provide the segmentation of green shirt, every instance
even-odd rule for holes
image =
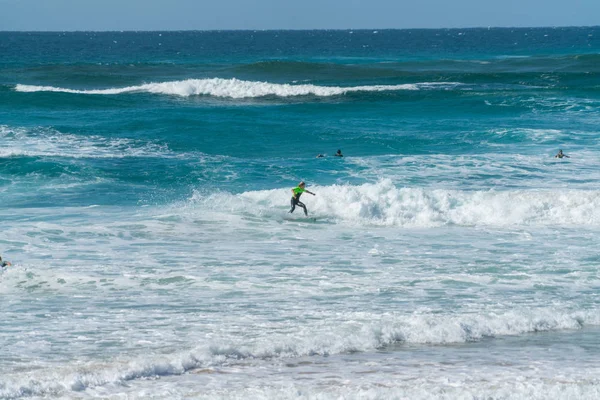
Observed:
[[[300,195],[306,191],[306,189],[299,187],[297,187],[293,189],[294,197],[299,197],[299,195]]]

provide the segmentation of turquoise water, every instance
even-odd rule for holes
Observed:
[[[15,264],[0,273],[0,398],[409,398],[414,399],[599,398],[600,260],[600,158],[600,28],[574,28],[429,30],[50,33],[0,33],[0,131],[1,255]],[[302,179],[317,196],[302,196],[312,219],[288,212],[290,190]],[[553,158],[560,148],[571,158]],[[345,157],[332,156],[340,148]]]

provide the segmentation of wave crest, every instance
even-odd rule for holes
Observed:
[[[428,82],[408,84],[388,85],[373,85],[348,87],[330,86],[321,86],[310,84],[280,84],[267,82],[249,81],[234,79],[209,78],[211,79],[191,79],[179,81],[152,83],[129,87],[86,90],[80,90],[50,86],[16,85],[15,90],[21,92],[59,92],[77,94],[108,95],[114,95],[130,93],[146,93],[172,95],[187,97],[196,95],[238,99],[263,97],[270,96],[283,97],[306,96],[310,95],[322,97],[337,96],[353,92],[374,92],[429,89],[436,88],[451,88],[459,84],[454,82]]]

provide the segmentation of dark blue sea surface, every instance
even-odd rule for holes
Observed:
[[[324,161],[315,170],[313,157],[319,153],[333,154],[338,147],[354,157],[437,154],[454,156],[492,153],[546,154],[561,146],[589,148],[589,132],[594,132],[598,123],[598,107],[600,60],[600,31],[594,27],[577,28],[339,31],[108,32],[46,33],[0,33],[0,117],[5,145],[18,143],[18,132],[39,146],[54,146],[34,151],[18,150],[3,162],[2,179],[20,193],[30,184],[32,175],[48,183],[60,179],[104,179],[81,193],[50,192],[44,201],[68,205],[169,201],[185,196],[198,184],[211,190],[221,188],[234,192],[275,188],[288,185],[290,176],[324,184],[339,182],[364,183]],[[575,134],[544,139],[523,133],[521,129],[562,131]],[[16,194],[22,206],[37,204],[40,197],[32,191],[29,201]],[[411,176],[404,184],[418,187],[428,183]],[[86,157],[77,157],[76,146],[87,146]],[[96,157],[97,152],[109,154],[113,149],[119,157]],[[57,146],[68,146],[74,154],[64,154]],[[14,197],[9,190],[4,199],[10,203]],[[307,92],[300,89],[301,85],[311,85]]]

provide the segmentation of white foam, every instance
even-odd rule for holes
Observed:
[[[485,190],[467,191],[438,189],[405,188],[396,186],[388,178],[374,184],[352,185],[336,185],[311,188],[318,196],[304,195],[303,199],[312,215],[340,222],[368,225],[412,227],[434,227],[448,225],[473,226],[566,225],[600,225],[600,191],[594,190],[507,190],[503,191]],[[247,192],[239,195],[220,193],[204,197],[196,195],[191,202],[201,202],[203,207],[230,213],[251,213],[259,215],[272,215],[287,210],[289,199],[289,189]]]
[[[83,136],[65,133],[50,128],[40,127],[30,128],[12,127],[0,124],[0,157],[23,156],[53,156],[79,158],[113,158],[154,156],[167,157],[175,155],[165,146],[161,144],[124,138],[109,138],[96,135],[87,135]]]
[[[290,330],[285,321],[281,327],[271,327],[286,332],[276,333],[251,340],[221,337],[228,332],[222,332],[210,342],[191,350],[172,354],[139,356],[134,359],[114,359],[109,362],[95,362],[82,365],[76,364],[54,368],[47,367],[24,372],[4,373],[0,386],[0,397],[43,396],[51,394],[60,396],[110,384],[124,384],[128,381],[150,379],[162,376],[181,375],[193,369],[229,365],[245,360],[271,360],[275,358],[292,358],[368,351],[372,351],[393,343],[430,343],[437,344],[464,343],[488,336],[515,335],[524,333],[564,329],[579,329],[583,323],[599,324],[598,310],[570,313],[548,308],[524,311],[514,311],[503,314],[442,316],[433,314],[402,316],[392,314],[376,315],[365,312],[345,313],[335,318],[305,326],[297,326]]]
[[[264,369],[301,361],[323,362],[323,356],[361,354],[371,359],[377,356],[377,350],[396,343],[442,345],[472,342],[491,337],[516,336],[533,332],[573,329],[600,323],[600,315],[591,295],[598,281],[593,266],[579,267],[573,259],[573,271],[584,272],[577,282],[546,273],[552,266],[553,255],[513,272],[540,277],[522,280],[506,279],[506,275],[436,267],[436,272],[422,266],[455,252],[438,248],[436,255],[414,260],[404,251],[412,249],[392,243],[399,229],[374,229],[390,233],[373,243],[367,234],[354,241],[337,240],[320,244],[321,248],[337,248],[337,254],[319,251],[318,240],[295,244],[276,234],[265,241],[260,229],[242,233],[248,226],[233,224],[237,232],[230,237],[222,224],[204,224],[166,213],[164,208],[133,212],[129,209],[96,207],[81,209],[56,209],[53,221],[39,221],[48,210],[21,210],[19,224],[10,223],[4,235],[12,241],[10,261],[19,260],[15,268],[7,269],[0,282],[2,294],[23,309],[12,309],[5,320],[19,327],[19,339],[9,330],[0,333],[5,362],[0,382],[0,397],[84,397],[97,393],[99,397],[117,397],[130,390],[178,390],[182,381],[204,369],[233,368],[241,373],[229,375],[248,387]],[[259,207],[269,208],[271,192],[250,192],[236,196],[224,193],[214,198],[195,197],[218,211],[233,207],[239,216]],[[405,255],[395,264],[370,263],[374,243],[382,253]],[[398,298],[370,297],[388,288],[398,292],[407,306],[398,307]],[[431,378],[436,371],[428,366],[420,370],[394,368],[414,378],[424,371]],[[477,257],[485,267],[492,256],[479,242]],[[338,270],[347,260],[357,263],[356,274]],[[199,219],[212,210],[197,209],[192,201],[188,211]],[[476,284],[477,291],[443,282],[450,280]],[[443,390],[447,386],[433,379],[427,383],[428,390]],[[344,227],[313,230],[315,237],[327,230],[337,237]],[[417,238],[413,248],[422,254],[430,248]],[[340,187],[314,188],[318,198]],[[430,292],[445,293],[438,307]],[[369,190],[383,190],[387,182],[375,183]],[[463,259],[479,262],[471,254],[455,261],[460,266]],[[532,289],[539,283],[558,290]],[[303,231],[287,224],[281,224],[286,231]],[[348,187],[363,196],[364,186]],[[376,390],[374,379],[367,378],[364,383]],[[363,392],[353,386],[346,397]],[[31,305],[31,296],[45,300]],[[74,299],[64,310],[64,299]],[[334,257],[340,264],[327,267]],[[491,369],[503,377],[501,367]],[[465,293],[476,297],[459,300]],[[454,249],[470,251],[459,244]],[[5,355],[19,359],[11,363]],[[511,370],[519,372],[523,362]],[[467,370],[477,374],[479,367]],[[321,296],[332,296],[314,303]]]
[[[301,382],[274,383],[268,380],[250,384],[245,387],[216,389],[209,388],[198,393],[193,382],[189,382],[184,388],[179,388],[180,393],[167,392],[160,394],[158,398],[175,398],[186,397],[186,393],[194,393],[194,399],[227,400],[243,400],[250,399],[259,400],[282,399],[309,400],[325,400],[354,399],[371,400],[394,399],[429,400],[455,400],[487,399],[544,400],[548,399],[565,400],[597,400],[600,396],[600,390],[596,381],[590,373],[583,379],[573,376],[568,378],[558,375],[551,378],[525,377],[516,373],[505,376],[492,376],[477,372],[449,377],[447,370],[440,368],[437,376],[406,377],[399,373],[390,377],[381,378],[382,372],[372,375],[378,375],[376,382],[365,382],[360,370],[352,377],[341,379],[336,375],[330,374],[330,378],[316,384]],[[129,394],[127,398],[146,399],[147,393]]]
[[[309,84],[294,85],[232,79],[211,78],[209,79],[191,79],[179,81],[152,83],[129,87],[86,90],[80,90],[50,86],[16,85],[15,90],[21,92],[60,92],[76,94],[111,95],[130,93],[149,93],[181,96],[185,97],[199,95],[238,99],[270,96],[285,97],[313,95],[322,97],[342,95],[353,92],[374,92],[431,89],[435,88],[446,89],[456,87],[459,83],[449,82],[429,82],[409,84],[389,85],[373,85],[348,87],[330,86],[321,86]]]

